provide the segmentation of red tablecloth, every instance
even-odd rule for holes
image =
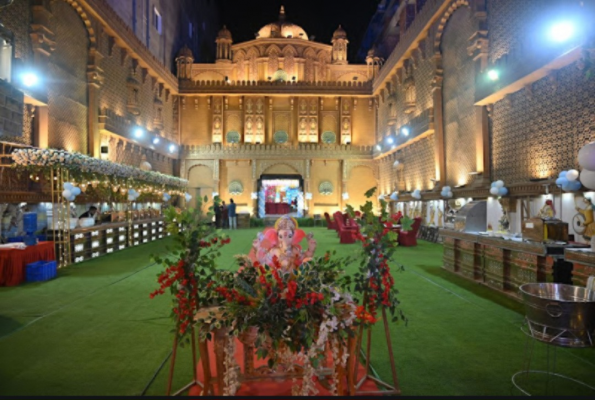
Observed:
[[[38,261],[51,261],[55,260],[54,242],[41,242],[36,245],[30,246],[23,250],[13,249],[0,249],[0,286],[16,286],[25,281],[26,275],[26,265]]]
[[[274,203],[268,202],[270,203],[265,203],[265,210],[266,214],[281,215],[290,213],[290,208],[289,204],[285,203]]]

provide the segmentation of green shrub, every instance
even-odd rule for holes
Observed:
[[[255,228],[265,227],[264,226],[264,220],[259,218],[251,218],[250,221],[250,227]]]

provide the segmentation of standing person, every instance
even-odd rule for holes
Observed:
[[[236,205],[233,199],[230,199],[230,203],[228,207],[229,224],[229,228],[232,229],[237,229],[237,222]]]
[[[222,217],[221,224],[221,228],[224,229],[228,227],[228,210],[227,206],[223,200],[221,203],[221,219]]]
[[[221,219],[222,213],[221,206],[219,205],[217,205],[213,208],[215,208],[215,225],[217,229],[221,228]]]

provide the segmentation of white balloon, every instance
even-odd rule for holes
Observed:
[[[495,186],[495,187],[490,188],[490,193],[495,196],[498,195],[499,191],[499,188]]]
[[[566,179],[569,181],[574,181],[579,177],[579,173],[577,170],[573,169],[572,169],[568,171],[567,170]]]
[[[582,185],[589,189],[594,190],[595,190],[595,171],[587,170],[588,169],[583,169],[580,174],[580,181]]]
[[[67,199],[68,199],[72,196],[72,192],[69,190],[67,189],[62,192],[62,196]]]
[[[393,192],[390,196],[390,199],[394,201],[397,201],[398,199],[398,194],[397,192]]]
[[[583,168],[591,171],[595,171],[595,142],[591,142],[581,148],[578,153],[578,162]]]
[[[505,187],[504,186],[504,182],[502,180],[498,180],[497,182],[496,180],[495,186],[499,188]]]

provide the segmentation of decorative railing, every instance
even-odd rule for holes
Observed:
[[[251,93],[270,92],[281,93],[288,92],[313,93],[333,91],[335,93],[367,95],[371,95],[372,81],[363,82],[359,81],[331,82],[312,82],[300,81],[296,82],[288,81],[231,81],[199,80],[195,81],[189,80],[181,80],[179,84],[180,93],[191,93],[212,92],[235,93],[242,92]]]
[[[362,146],[331,144],[321,144],[305,143],[303,144],[287,144],[283,145],[273,144],[235,144],[227,145],[219,144],[188,146],[183,146],[181,150],[182,157],[189,158],[236,158],[240,157],[251,158],[257,158],[261,157],[272,158],[276,157],[281,158],[294,156],[316,158],[342,159],[349,158],[372,158],[373,146]]]

